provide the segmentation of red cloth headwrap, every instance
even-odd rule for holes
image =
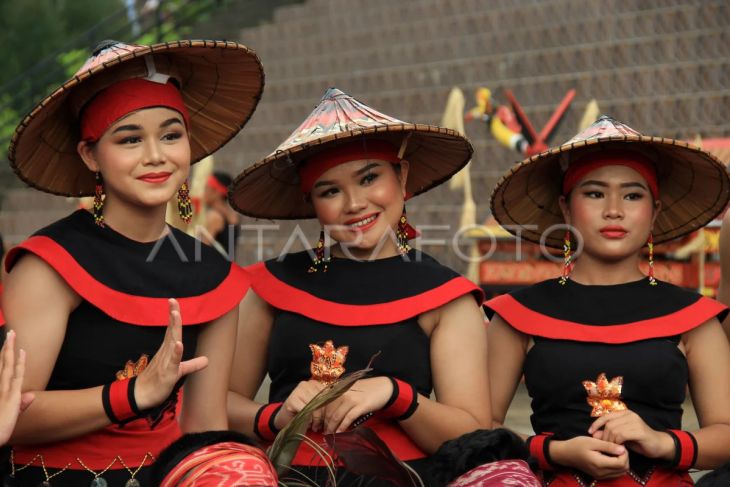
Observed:
[[[160,487],[235,487],[244,486],[277,487],[278,479],[275,468],[262,450],[251,446],[235,442],[223,442],[202,448],[189,455],[173,468],[163,480]]]
[[[169,108],[177,111],[183,116],[185,123],[189,128],[189,115],[179,90],[171,83],[163,84],[140,78],[134,78],[118,82],[97,94],[84,109],[81,115],[81,140],[88,142],[98,141],[110,126],[121,118],[135,111],[146,108],[159,107]]]
[[[656,169],[654,163],[649,159],[643,155],[635,152],[625,151],[603,151],[590,154],[580,158],[570,165],[563,178],[562,193],[565,197],[572,191],[578,182],[591,172],[605,166],[616,165],[625,166],[634,170],[644,178],[654,199],[659,199],[659,190]]]
[[[222,196],[227,197],[228,193],[228,188],[222,183],[213,175],[210,175],[207,182],[207,186],[214,190],[214,191]]]
[[[381,140],[358,140],[331,148],[315,155],[310,158],[299,167],[300,187],[304,194],[310,193],[317,179],[328,170],[346,162],[363,159],[374,159],[386,161],[395,164],[399,163],[397,149],[389,143]]]

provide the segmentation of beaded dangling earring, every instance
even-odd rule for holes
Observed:
[[[411,249],[408,240],[408,228],[407,215],[405,205],[403,211],[398,224],[396,232],[397,242],[397,247],[400,254],[403,255],[407,254]]]
[[[181,219],[186,223],[190,223],[193,213],[191,198],[190,199],[188,184],[186,180],[181,186],[178,192],[177,200],[178,206],[179,215]]]
[[[566,230],[564,238],[563,253],[564,251],[564,261],[562,273],[561,277],[559,278],[559,282],[562,286],[566,284],[571,270],[572,270],[572,260],[571,237],[570,230]]]
[[[648,248],[648,258],[649,270],[648,272],[649,284],[653,286],[657,286],[657,282],[654,275],[654,252],[653,235],[650,233],[647,244]]]
[[[104,220],[103,212],[104,198],[104,191],[102,178],[100,172],[96,171],[95,174],[95,191],[94,195],[92,212],[94,218],[95,224],[101,227],[105,227]]]
[[[317,273],[321,268],[322,272],[327,272],[330,260],[330,256],[326,254],[324,229],[322,229],[315,250],[315,256],[313,260],[311,265],[308,270],[309,273]]]

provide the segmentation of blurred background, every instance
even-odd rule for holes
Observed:
[[[145,0],[0,0],[0,146],[5,154],[15,126],[40,99],[73,74],[98,42],[108,39],[147,44],[182,38],[228,39],[244,43],[258,53],[266,71],[266,84],[262,101],[245,130],[214,156],[215,168],[233,175],[272,152],[316,105],[327,87],[335,86],[377,109],[405,121],[447,125],[465,132],[475,145],[472,165],[453,182],[408,202],[408,215],[416,225],[431,225],[423,237],[449,241],[460,226],[468,225],[456,253],[452,244],[426,244],[422,248],[481,284],[492,295],[559,274],[559,265],[548,260],[534,247],[523,245],[521,259],[516,259],[516,242],[491,221],[488,202],[491,189],[511,164],[569,138],[600,114],[608,114],[645,134],[682,139],[700,144],[727,164],[730,160],[730,4],[725,0]],[[79,201],[44,194],[24,187],[5,163],[0,166],[0,230],[7,248],[79,206]],[[696,234],[658,249],[657,276],[713,296],[719,277],[717,258],[717,223]],[[284,224],[279,231],[240,231],[236,244],[237,260],[244,265],[279,254],[295,224]],[[518,430],[529,431],[527,399],[523,393],[509,420]],[[301,227],[314,243],[319,231],[315,221]],[[271,223],[242,219],[243,224]]]
[[[97,43],[109,39],[147,44],[182,38],[234,39],[255,49],[265,66],[266,82],[263,99],[245,130],[215,156],[215,168],[234,175],[274,150],[315,106],[327,87],[336,86],[372,107],[406,121],[448,125],[466,132],[476,148],[473,163],[458,179],[408,203],[409,218],[417,225],[426,225],[423,249],[480,283],[491,295],[558,274],[557,264],[546,259],[536,247],[523,246],[518,260],[514,241],[491,221],[488,200],[492,188],[511,163],[568,139],[599,114],[608,114],[645,134],[684,139],[701,145],[726,163],[730,161],[730,5],[724,0],[109,0],[0,0],[0,146],[5,153],[16,124],[40,99],[73,74]],[[0,231],[8,248],[77,206],[77,202],[24,188],[5,163],[0,166]],[[716,227],[658,249],[657,273],[660,277],[713,296],[718,280]],[[284,223],[279,231],[244,229],[237,235],[236,258],[242,265],[277,255],[288,241],[294,224]],[[303,231],[314,241],[318,232],[317,222],[304,222]],[[451,239],[461,225],[480,225],[462,233],[456,247]],[[243,218],[243,225],[262,223]]]

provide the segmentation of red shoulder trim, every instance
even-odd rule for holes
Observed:
[[[482,303],[484,298],[483,291],[468,279],[458,276],[437,287],[415,296],[399,299],[391,302],[368,305],[355,305],[338,303],[319,298],[307,292],[292,286],[276,278],[266,267],[264,263],[260,262],[246,268],[251,277],[252,287],[257,294],[269,304],[275,308],[300,314],[315,320],[342,326],[361,326],[396,323],[436,308],[465,294],[477,292],[479,296],[478,305]]]
[[[595,326],[561,320],[547,316],[526,307],[510,295],[502,295],[488,301],[485,305],[505,320],[509,325],[526,334],[555,339],[564,339],[585,342],[595,342],[613,344],[619,344],[653,338],[677,335],[690,330],[717,316],[729,308],[714,300],[703,297],[691,305],[673,313],[655,318],[619,325]]]
[[[92,276],[59,244],[50,238],[43,236],[34,236],[9,251],[5,265],[10,270],[20,251],[28,251],[38,256],[54,269],[80,296],[116,320],[126,323],[144,326],[166,326],[169,321],[168,298],[159,298],[131,295],[113,289],[99,282]],[[237,306],[250,287],[250,281],[245,271],[238,264],[232,263],[229,274],[215,289],[194,297],[169,297],[178,299],[183,325],[197,324],[211,321],[218,318]]]

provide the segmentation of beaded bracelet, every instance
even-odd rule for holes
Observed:
[[[665,430],[673,439],[675,447],[675,454],[670,466],[679,470],[688,470],[694,466],[697,460],[698,448],[695,437],[689,432],[681,430],[671,430]]]
[[[118,380],[104,386],[102,390],[102,403],[106,414],[112,423],[119,424],[123,424],[143,416],[137,404],[134,393],[137,376],[128,379]]]
[[[412,416],[418,406],[418,392],[414,386],[406,382],[390,377],[388,377],[393,387],[393,391],[390,398],[383,408],[377,414],[380,418],[393,419],[400,421],[407,419]]]
[[[555,464],[550,457],[549,448],[550,442],[554,440],[553,433],[543,433],[531,436],[527,439],[527,444],[530,455],[537,460],[541,470],[548,471],[555,469]]]
[[[279,431],[276,427],[274,422],[276,415],[283,405],[282,401],[277,403],[270,403],[259,408],[254,420],[254,433],[261,439],[267,441],[273,441]]]

